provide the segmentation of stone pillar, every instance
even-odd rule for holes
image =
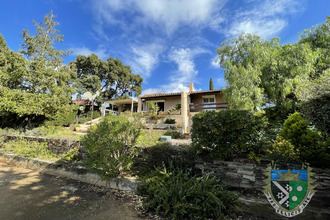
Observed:
[[[181,109],[182,125],[182,130],[183,134],[187,133],[189,132],[188,123],[188,105],[187,92],[181,92]]]
[[[138,99],[138,107],[137,112],[141,112],[142,106],[142,100],[139,96]]]

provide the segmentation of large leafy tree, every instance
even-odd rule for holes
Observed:
[[[69,66],[63,64],[63,59],[69,52],[56,49],[55,44],[63,41],[63,37],[55,27],[59,24],[53,20],[55,17],[52,12],[45,16],[43,23],[34,22],[36,30],[35,35],[30,35],[28,31],[24,30],[22,34],[23,40],[21,54],[12,51],[6,46],[4,38],[0,36],[0,93],[0,111],[3,118],[7,115],[13,116],[29,121],[39,115],[45,117],[52,118],[60,112],[68,111],[71,100],[71,96],[74,92],[72,84],[75,72],[70,70]]]
[[[96,101],[100,102],[102,100],[109,100],[114,98],[123,96],[130,90],[134,92],[136,96],[141,94],[142,89],[141,85],[143,80],[138,74],[133,74],[129,66],[124,65],[119,59],[115,59],[110,57],[105,61],[101,60],[94,54],[87,56],[83,56],[81,55],[77,56],[75,61],[70,63],[70,64],[75,70],[77,74],[77,82],[79,94],[81,94],[86,91],[89,91],[93,93],[97,91],[101,91],[101,97]]]
[[[311,36],[306,34],[299,43],[280,45],[279,39],[275,38],[269,41],[264,40],[258,36],[247,34],[241,34],[239,37],[227,40],[223,42],[221,47],[217,50],[219,62],[221,67],[225,68],[225,76],[228,86],[225,91],[225,95],[231,108],[242,109],[255,110],[263,106],[267,103],[274,104],[279,108],[294,109],[297,104],[301,99],[302,90],[312,81],[317,80],[326,73],[328,62],[323,54],[329,52],[327,46],[327,41],[321,44],[324,49],[319,49],[319,45],[307,43]],[[319,36],[320,41],[329,37],[327,31],[322,31],[323,36]],[[313,31],[313,33],[319,33],[319,31]]]

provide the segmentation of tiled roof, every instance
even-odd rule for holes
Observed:
[[[178,92],[176,93],[163,93],[149,94],[141,96],[139,97],[141,98],[152,97],[167,96],[172,96],[179,95],[182,93]]]
[[[88,102],[86,103],[85,101],[87,100],[82,99],[84,100],[72,100],[72,103],[80,105],[90,105],[90,103]]]
[[[182,94],[180,93],[182,92],[178,92],[174,93],[161,93],[149,94],[141,96],[139,97],[142,98],[154,97],[169,96],[174,96]],[[200,91],[194,91],[190,93],[188,91],[188,94],[192,94],[205,93],[217,92],[221,92],[223,90],[219,89],[218,90],[214,90]]]
[[[199,91],[194,91],[189,94],[203,93],[219,92],[223,91],[221,90],[223,89],[216,89],[218,90],[213,90]]]

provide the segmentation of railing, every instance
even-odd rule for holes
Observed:
[[[190,111],[191,112],[207,111],[210,110],[224,110],[228,109],[228,103],[211,103],[199,104],[195,104],[191,103],[190,105],[189,103]]]

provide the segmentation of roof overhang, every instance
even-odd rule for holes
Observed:
[[[127,98],[129,99],[125,99],[109,100],[104,102],[114,105],[127,104],[132,104],[132,102],[134,103],[138,103],[138,100],[134,98]]]

